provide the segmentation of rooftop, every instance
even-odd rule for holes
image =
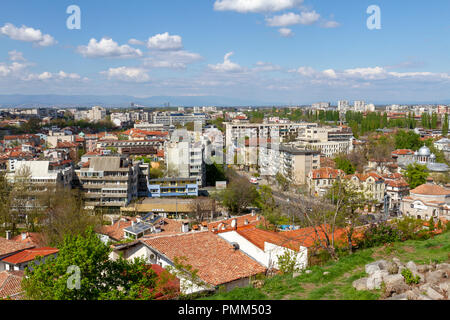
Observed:
[[[8,240],[0,237],[0,257],[18,252],[27,249],[33,248],[35,246],[30,244],[17,242],[12,240]]]
[[[185,263],[192,265],[193,269],[198,269],[198,276],[204,281],[213,285],[219,285],[265,272],[266,268],[257,263],[239,250],[235,250],[233,246],[218,236],[208,231],[158,237],[141,241],[163,254],[173,261],[177,257],[186,257]]]
[[[41,248],[38,248],[28,249],[20,252],[8,257],[3,259],[4,262],[16,265],[19,264],[32,261],[36,259],[38,257],[45,257],[59,252],[59,250],[55,248],[45,247]]]
[[[450,195],[450,190],[446,188],[444,188],[438,185],[432,184],[427,183],[419,186],[416,188],[410,191],[411,194],[426,195]]]
[[[0,299],[5,299],[10,298],[15,300],[22,298],[22,292],[21,283],[24,276],[24,271],[2,271],[0,274]]]

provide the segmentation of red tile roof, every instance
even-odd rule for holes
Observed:
[[[311,176],[313,180],[320,179],[335,179],[339,176],[344,176],[345,174],[344,170],[330,168],[328,167],[318,169],[314,170],[311,172]]]
[[[231,230],[232,219],[236,219],[237,222],[236,227],[241,227],[247,225],[246,222],[247,221],[249,226],[250,225],[257,225],[261,223],[263,224],[265,221],[264,222],[264,217],[257,215],[247,214],[245,215],[233,218],[229,218],[229,219],[212,222],[208,224],[208,230],[212,231],[216,228],[218,232],[222,231],[222,226],[227,230]],[[219,225],[221,225],[220,231],[219,229]]]
[[[18,300],[23,298],[23,291],[21,287],[21,283],[24,276],[24,271],[2,271],[0,274],[0,299],[11,299]]]
[[[144,240],[142,242],[168,257],[172,261],[177,257],[182,257],[187,258],[185,262],[198,270],[198,276],[208,284],[219,285],[265,272],[266,268],[250,258],[239,250],[235,250],[233,246],[223,239],[211,232],[207,231],[168,236],[156,237],[152,239]]]
[[[410,155],[414,154],[414,151],[413,151],[409,149],[398,149],[394,151],[393,150],[392,155]]]
[[[43,238],[41,234],[40,233],[32,232],[26,232],[26,234],[25,239],[22,239],[22,234],[19,235],[12,238],[12,240],[20,243],[32,245],[37,248],[42,247],[43,245]]]
[[[300,246],[302,242],[293,240],[289,236],[288,238],[284,232],[278,232],[262,230],[257,228],[253,226],[246,226],[246,227],[237,228],[236,232],[243,237],[258,247],[262,250],[264,250],[265,242],[271,243],[276,245],[285,247],[294,250],[298,251]]]
[[[3,259],[4,262],[16,265],[19,264],[32,261],[36,259],[38,257],[45,257],[59,252],[59,250],[55,248],[45,247],[41,247],[43,248],[39,248],[29,249],[25,250],[8,257]]]
[[[118,241],[122,240],[124,237],[124,229],[131,226],[132,222],[136,222],[138,218],[134,217],[123,217],[117,221],[112,225],[106,225],[101,227],[99,231],[99,233],[109,236],[112,240]],[[124,220],[126,221],[122,221],[122,219]]]
[[[0,257],[6,255],[12,254],[27,249],[34,248],[34,246],[29,244],[17,242],[12,240],[8,240],[0,237]]]
[[[450,190],[437,185],[427,183],[419,186],[416,188],[410,191],[411,194],[428,195],[450,195]]]

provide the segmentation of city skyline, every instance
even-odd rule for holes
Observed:
[[[247,101],[287,104],[306,104],[319,101],[360,100],[376,103],[445,102],[450,99],[449,23],[446,14],[450,9],[450,4],[443,1],[426,6],[416,1],[405,3],[382,1],[349,1],[343,3],[295,0],[227,0],[188,2],[174,0],[161,2],[115,3],[79,1],[75,3],[67,1],[19,1],[3,4],[0,16],[0,47],[3,53],[0,59],[0,94],[48,95],[93,95],[100,96],[125,95],[140,98],[158,96],[203,98],[210,97],[227,97],[229,104]],[[81,10],[81,30],[69,30],[65,22],[71,15],[65,12],[69,6],[76,4]],[[381,30],[369,30],[366,23],[368,18],[367,8],[375,4],[381,8]]]

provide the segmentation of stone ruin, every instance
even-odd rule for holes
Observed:
[[[392,261],[380,260],[376,261],[365,266],[365,270],[368,276],[354,281],[352,284],[356,290],[372,290],[383,289],[383,294],[381,299],[388,300],[449,300],[450,282],[450,263],[416,265],[412,260],[404,264],[397,258],[393,258]],[[402,274],[403,269],[409,269],[414,277],[418,276],[420,280],[418,284],[407,284]]]

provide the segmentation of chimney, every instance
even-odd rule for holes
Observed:
[[[7,240],[11,240],[12,238],[12,233],[9,229],[7,232],[6,230],[6,238]]]
[[[232,229],[236,229],[237,227],[237,219],[233,219],[231,222],[231,227]]]
[[[27,233],[26,232],[22,232],[21,234],[21,238],[22,240],[26,240],[27,236]]]
[[[187,222],[183,222],[181,228],[181,232],[185,233],[189,232],[189,223]]]
[[[255,211],[253,210],[252,209],[251,214],[252,217],[255,216]]]
[[[244,224],[244,225],[248,225],[249,223],[248,219],[245,219]]]

